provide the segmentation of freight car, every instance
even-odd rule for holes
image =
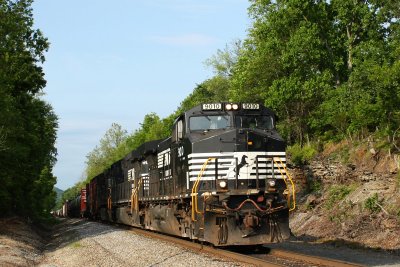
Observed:
[[[195,107],[180,115],[173,124],[172,134],[169,138],[145,143],[115,163],[107,170],[92,179],[86,187],[86,206],[85,215],[92,218],[121,223],[169,234],[207,242],[217,246],[240,245],[255,245],[281,241],[289,237],[289,211],[295,208],[295,189],[292,181],[286,170],[285,143],[275,128],[276,117],[272,111],[260,104],[248,103],[206,103]]]

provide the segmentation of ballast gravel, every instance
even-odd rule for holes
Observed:
[[[58,226],[52,238],[53,242],[48,244],[44,252],[44,257],[39,266],[45,267],[66,266],[217,266],[244,266],[241,263],[231,262],[205,254],[199,253],[162,241],[156,240],[136,234],[130,231],[119,229],[113,226],[90,221],[74,219],[68,219]]]

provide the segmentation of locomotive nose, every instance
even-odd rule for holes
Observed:
[[[246,147],[247,151],[285,151],[285,142],[278,136],[273,136],[275,135],[271,132],[261,132],[253,130],[247,130],[242,132],[245,137],[246,141]]]

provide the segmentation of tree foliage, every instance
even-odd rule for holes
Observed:
[[[305,137],[315,137],[327,134],[343,136],[362,131],[371,131],[380,127],[392,132],[399,122],[399,80],[398,76],[399,54],[399,4],[395,1],[377,1],[371,0],[357,1],[335,0],[330,1],[292,0],[269,1],[265,0],[253,0],[249,9],[249,14],[253,19],[253,24],[241,50],[231,78],[230,97],[236,101],[260,101],[273,108],[282,120],[280,126],[290,142],[303,143]]]
[[[31,5],[32,1],[28,0],[13,1],[3,0],[0,3],[0,171],[1,175],[0,200],[0,211],[2,215],[15,213],[36,218],[47,214],[54,205],[55,199],[53,189],[56,179],[52,173],[52,168],[56,160],[56,151],[55,146],[57,123],[57,117],[54,113],[51,106],[39,98],[46,83],[41,65],[45,60],[44,53],[48,48],[48,41],[39,30],[33,28],[33,21]]]
[[[113,123],[110,129],[106,132],[104,136],[100,141],[100,145],[95,147],[87,156],[87,161],[86,176],[92,178],[99,174],[106,168],[110,166],[114,162],[123,156],[124,150],[122,153],[120,148],[118,149],[121,144],[125,141],[127,137],[127,133],[119,124]]]

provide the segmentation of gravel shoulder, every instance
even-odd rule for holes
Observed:
[[[169,243],[139,235],[132,232],[109,225],[80,219],[61,219],[60,223],[54,226],[51,231],[44,232],[25,221],[16,217],[0,219],[0,267],[19,266],[63,267],[74,266],[192,266],[244,266],[243,264],[230,261],[205,254],[192,251]]]
[[[39,266],[133,266],[244,266],[234,262],[230,262],[203,254],[194,252],[162,241],[152,239],[121,229],[109,225],[85,220],[73,219],[67,219],[57,226],[53,234],[52,242],[47,245],[44,251],[44,256]]]
[[[0,219],[0,266],[40,266],[44,267],[67,266],[194,266],[245,266],[241,263],[233,262],[213,256],[189,250],[170,243],[139,235],[131,231],[100,223],[79,219],[61,219],[61,222],[53,227],[52,231],[38,235],[37,230],[32,225],[17,218]],[[294,238],[290,240],[279,244],[269,245],[267,247],[283,249],[300,253],[348,261],[370,266],[400,266],[400,255],[396,253],[389,253],[382,251],[349,248],[345,246],[336,246],[332,244],[322,244],[316,241]]]

